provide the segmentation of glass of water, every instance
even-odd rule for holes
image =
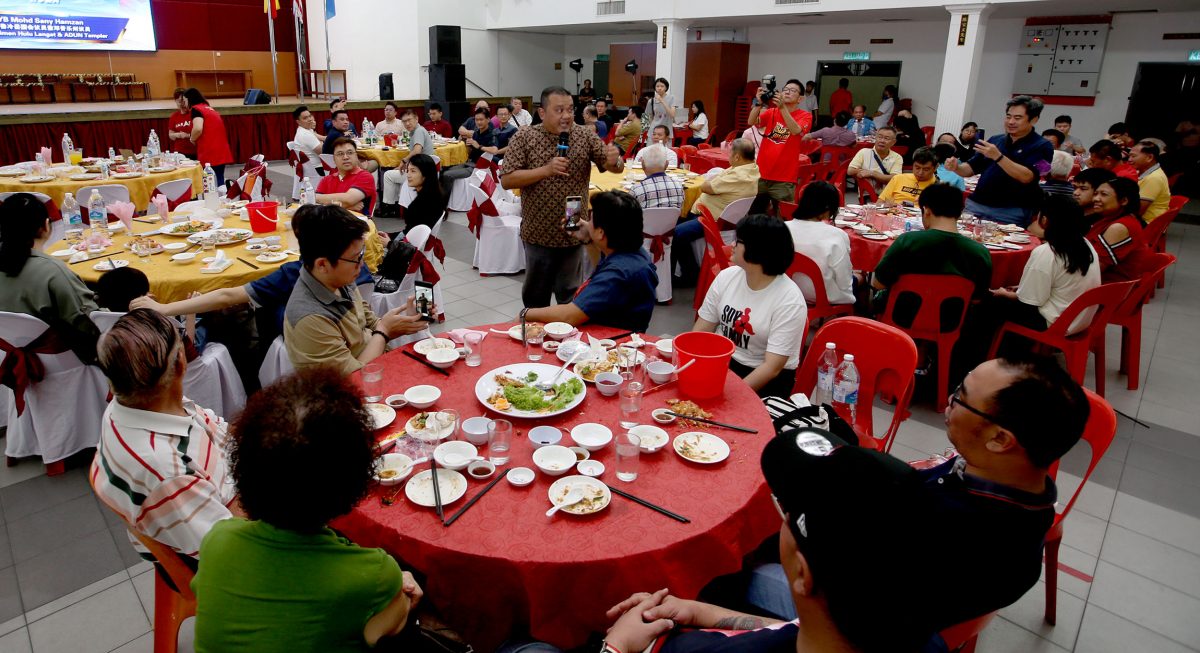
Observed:
[[[526,353],[528,360],[533,362],[540,361],[543,356],[543,350],[542,346],[545,335],[540,329],[533,333],[529,333],[526,337]]]
[[[511,422],[504,420],[492,420],[488,425],[488,456],[491,463],[498,466],[507,464],[509,461],[513,430]]]
[[[374,403],[379,402],[382,398],[383,372],[383,365],[376,363],[369,363],[362,368],[362,380],[364,392],[364,399],[369,403]]]
[[[620,407],[621,415],[619,423],[622,428],[630,429],[638,425],[643,391],[644,389],[642,383],[635,381],[630,381],[623,384],[620,390]]]
[[[616,436],[616,475],[619,481],[632,482],[638,477],[640,458],[640,437],[632,433],[624,433]]]
[[[479,333],[467,333],[464,339],[464,344],[467,350],[465,364],[470,367],[477,367],[481,365],[482,361],[482,350],[483,334]]]
[[[142,241],[135,241],[132,246],[132,251],[139,259],[141,263],[146,264],[151,262],[151,256],[152,248],[150,244]]]

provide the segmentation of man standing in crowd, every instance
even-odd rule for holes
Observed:
[[[174,92],[174,100],[178,110],[170,115],[168,119],[168,135],[170,142],[170,151],[186,155],[190,158],[195,159],[197,155],[196,145],[191,140],[191,115],[185,95],[186,89],[176,88]]]
[[[678,180],[666,175],[667,160],[665,147],[656,145],[644,149],[640,154],[646,154],[641,160],[646,177],[632,186],[629,191],[643,209],[662,207],[682,209],[685,195],[682,183]]]
[[[292,112],[297,128],[293,140],[310,159],[319,174],[323,174],[323,168],[320,163],[320,156],[325,138],[315,132],[316,120],[307,106],[301,105]]]
[[[831,115],[836,116],[840,113],[844,112],[850,114],[853,108],[853,94],[848,90],[849,82],[849,78],[841,78],[838,83],[838,88],[831,94],[829,107]]]
[[[569,91],[561,87],[553,86],[542,91],[538,113],[542,123],[519,131],[509,143],[501,173],[504,188],[522,190],[522,214],[521,237],[525,244],[527,265],[522,294],[524,306],[532,308],[549,306],[552,293],[560,305],[570,302],[580,282],[582,249],[578,241],[563,228],[568,198],[580,202],[580,215],[586,215],[591,162],[602,171],[622,172],[625,166],[616,145],[605,145],[594,132],[574,122],[573,99]]]
[[[1088,168],[1099,168],[1110,170],[1116,177],[1123,177],[1134,181],[1138,181],[1138,171],[1131,165],[1123,160],[1125,154],[1120,144],[1106,138],[1098,141],[1089,149],[1090,156],[1086,163]]]
[[[1086,150],[1082,142],[1078,137],[1071,135],[1072,119],[1070,115],[1059,115],[1054,122],[1054,128],[1063,134],[1064,138],[1063,142],[1059,145],[1059,149],[1073,155],[1078,155],[1083,154]]]
[[[903,171],[903,157],[891,149],[895,143],[897,135],[896,129],[888,124],[875,130],[875,141],[872,149],[859,149],[847,167],[847,176],[857,178],[860,183],[870,183],[877,190],[882,188],[891,181],[892,177]]]
[[[820,140],[824,146],[843,147],[854,145],[857,140],[856,135],[846,127],[850,120],[849,113],[842,111],[834,115],[834,125],[813,131],[803,137],[803,140]]]
[[[1142,140],[1131,149],[1129,161],[1138,172],[1138,181],[1141,204],[1141,217],[1144,222],[1150,223],[1168,210],[1171,195],[1168,180],[1159,163],[1161,151],[1158,145],[1148,140]]]
[[[811,114],[811,124],[816,124],[817,117],[819,109],[819,100],[816,94],[814,81],[808,81],[805,86],[805,94],[802,104],[803,108]]]
[[[639,151],[635,158],[635,163],[643,163],[643,157],[647,150],[654,145],[658,145],[666,150],[667,164],[668,167],[678,167],[678,158],[676,153],[670,146],[670,137],[669,128],[664,125],[657,125],[651,131],[651,143],[646,147]]]
[[[532,117],[530,113],[523,108],[523,100],[518,97],[511,98],[512,116],[513,121],[518,129],[532,124]]]
[[[606,132],[612,130],[614,123],[613,117],[609,114],[610,105],[605,99],[601,98],[596,100],[595,105],[598,121],[605,123]]]
[[[799,158],[803,135],[811,129],[813,115],[801,105],[802,86],[798,79],[789,79],[781,89],[771,96],[764,87],[759,86],[748,120],[748,126],[761,128],[763,132],[762,145],[757,157],[761,176],[759,182],[759,198],[753,211],[761,212],[768,202],[795,202],[795,182],[798,176],[800,163]]]
[[[881,103],[873,117],[875,123],[880,126],[890,125],[896,109],[895,103],[898,92],[897,86],[891,85],[887,85],[884,89]]]
[[[422,126],[430,133],[436,133],[443,137],[448,139],[453,137],[454,133],[452,125],[443,118],[443,109],[439,103],[431,103],[428,112],[428,119]]]
[[[1019,94],[1006,102],[1005,133],[994,136],[982,143],[975,143],[975,155],[951,169],[964,177],[982,174],[976,188],[967,201],[966,210],[976,216],[1002,223],[1024,226],[1030,223],[1033,213],[1041,203],[1042,193],[1039,184],[1040,178],[1049,172],[1054,147],[1034,130],[1043,108],[1042,100]]]

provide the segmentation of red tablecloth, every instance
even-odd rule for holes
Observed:
[[[728,168],[730,164],[729,161],[729,152],[723,149],[717,148],[708,148],[710,149],[700,150],[688,159],[691,171],[702,174],[715,167]],[[799,155],[800,164],[806,165],[811,163],[810,157],[806,155]]]
[[[715,418],[759,429],[756,436],[717,428],[713,432],[731,445],[732,455],[719,465],[703,466],[683,461],[668,445],[655,454],[643,454],[639,478],[630,484],[615,480],[613,446],[592,455],[608,467],[601,480],[691,519],[683,524],[615,495],[606,511],[584,518],[568,515],[546,518],[548,486],[555,479],[540,473],[532,485],[518,489],[502,481],[448,529],[440,524],[431,509],[417,507],[404,499],[389,507],[382,506],[378,495],[394,488],[378,488],[350,514],[333,525],[362,546],[380,546],[428,576],[425,597],[475,646],[490,651],[516,629],[527,629],[533,637],[565,648],[582,644],[589,632],[606,629],[605,610],[634,592],[668,587],[679,596],[692,597],[712,578],[738,570],[744,556],[780,527],[759,467],[760,452],[773,434],[772,424],[756,394],[731,372],[722,398],[700,402]],[[477,378],[494,368],[524,360],[522,346],[505,335],[490,333],[485,340],[483,366],[471,368],[457,362],[446,378],[396,351],[383,356],[385,395],[422,383],[438,385],[444,392],[436,407],[457,409],[464,418],[489,413],[473,395]],[[590,385],[585,401],[574,412],[542,420],[513,419],[515,433],[510,466],[534,467],[527,430],[538,423],[563,428],[565,445],[569,445],[569,428],[583,422],[598,422],[618,430],[618,397],[603,397]],[[650,411],[676,395],[667,388],[648,395],[642,403],[646,423]],[[487,483],[469,478],[468,495],[446,508],[449,516]],[[404,408],[389,429],[398,429],[416,411]],[[599,337],[616,333],[614,329],[595,327],[585,330]],[[672,438],[687,429],[673,425],[665,427]],[[559,359],[548,354],[542,362],[557,364]]]

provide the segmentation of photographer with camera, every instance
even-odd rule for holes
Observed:
[[[775,91],[775,77],[767,74],[758,90],[748,120],[748,126],[759,126],[764,134],[757,158],[761,175],[758,188],[758,195],[751,212],[763,212],[768,202],[795,202],[795,183],[799,173],[802,138],[810,129],[812,124],[812,114],[801,107],[803,85],[798,79],[789,79],[780,91]]]

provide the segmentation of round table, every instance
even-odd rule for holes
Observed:
[[[89,186],[106,185],[123,185],[129,190],[130,200],[140,212],[146,210],[149,205],[149,199],[156,186],[164,182],[179,179],[191,179],[193,196],[198,196],[203,187],[202,166],[193,166],[160,173],[145,172],[139,177],[128,179],[99,179],[84,181],[73,181],[64,177],[42,183],[26,183],[17,181],[15,177],[0,177],[0,192],[22,192],[41,193],[49,196],[60,208],[66,192],[74,193],[81,204],[86,204],[87,198],[78,198],[79,189]]]
[[[450,527],[443,527],[432,509],[415,506],[400,491],[396,504],[385,507],[379,498],[401,487],[378,487],[349,514],[332,525],[360,545],[381,547],[427,575],[425,600],[432,601],[446,620],[481,650],[491,650],[514,630],[527,630],[535,638],[565,648],[583,644],[589,632],[606,629],[605,610],[634,592],[668,587],[678,596],[693,597],[710,579],[740,569],[743,557],[780,528],[760,467],[760,453],[773,434],[772,423],[755,392],[730,372],[723,397],[698,402],[717,419],[757,429],[757,435],[716,428],[710,431],[731,445],[731,457],[715,466],[687,463],[668,445],[654,454],[642,454],[639,478],[630,484],[615,479],[613,445],[591,455],[607,467],[600,480],[691,519],[683,524],[615,494],[606,510],[591,516],[558,515],[546,519],[548,485],[556,479],[539,472],[531,485],[520,489],[502,481]],[[398,393],[415,384],[436,384],[444,393],[434,408],[453,408],[464,418],[481,414],[500,418],[477,401],[473,389],[479,376],[506,364],[524,362],[523,346],[506,335],[488,332],[489,328],[508,329],[508,323],[475,328],[486,332],[482,366],[471,368],[459,361],[446,377],[395,350],[376,360],[384,366],[384,394]],[[565,415],[535,420],[513,418],[514,438],[510,465],[534,468],[528,429],[545,423],[563,429],[563,445],[570,445],[569,428],[582,422],[598,422],[618,430],[619,397],[603,397],[590,384],[582,405]],[[649,412],[677,394],[668,387],[645,396],[643,403],[644,423],[651,423]],[[467,477],[469,486],[465,497],[445,508],[448,517],[488,483]],[[406,407],[379,436],[398,430],[416,411]],[[600,338],[616,334],[616,329],[588,326],[584,331]],[[672,438],[688,429],[670,424],[664,427]],[[542,363],[561,364],[557,357],[546,354]]]
[[[625,190],[622,184],[630,174],[645,174],[641,168],[633,168],[627,164],[623,173],[609,172],[601,172],[593,165],[591,172],[589,190],[589,196],[594,195],[600,192],[612,190]],[[689,177],[691,178],[682,179],[685,195],[681,216],[687,216],[692,206],[701,194],[701,186],[705,179],[701,176]],[[683,173],[683,169],[678,169],[678,173]]]
[[[171,263],[169,252],[152,255],[148,264],[143,264],[125,245],[131,238],[124,230],[112,236],[113,245],[105,251],[109,256],[129,261],[131,267],[142,270],[148,277],[151,291],[159,302],[165,303],[186,299],[193,292],[205,292],[223,288],[241,286],[271,273],[287,262],[299,260],[295,255],[276,263],[265,263],[255,260],[256,252],[246,251],[244,242],[220,247],[234,263],[217,274],[201,273],[203,265],[199,256],[191,264]],[[95,283],[103,273],[92,267],[105,259],[98,259],[68,265],[84,282]],[[281,236],[285,246],[298,250],[292,231],[279,230],[273,233],[255,234],[260,237],[275,235]],[[231,215],[224,222],[224,228],[249,228],[249,223]],[[185,237],[158,235],[152,237],[160,243],[186,242]],[[133,222],[135,234],[153,230],[161,226]],[[47,249],[56,250],[68,247],[64,241],[52,245]],[[258,268],[256,269],[236,259],[240,257]],[[190,251],[200,254],[198,248]]]
[[[381,147],[371,147],[359,146],[358,151],[360,157],[377,161],[382,168],[394,168],[400,166],[404,158],[408,156],[409,149],[401,147],[385,149]],[[468,160],[468,153],[465,143],[456,141],[435,146],[435,153],[439,158],[443,168],[464,163]]]

